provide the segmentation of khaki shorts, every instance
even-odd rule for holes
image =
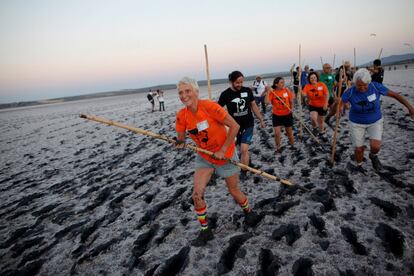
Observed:
[[[382,140],[383,126],[383,118],[381,118],[381,119],[371,124],[359,124],[351,122],[350,123],[350,128],[351,140],[354,147],[360,147],[364,146],[365,136],[366,131],[370,140],[373,139],[381,141]]]
[[[211,168],[215,169],[215,173],[219,176],[225,178],[227,178],[234,175],[239,173],[240,170],[239,167],[231,163],[227,163],[223,165],[219,165],[213,164],[209,162],[197,154],[195,161],[195,168],[196,170],[202,168]],[[238,162],[239,160],[236,149],[235,148],[233,155],[231,159],[234,161]]]

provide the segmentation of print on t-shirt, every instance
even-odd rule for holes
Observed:
[[[231,101],[231,102],[236,103],[237,107],[237,112],[233,113],[233,116],[239,117],[240,116],[244,116],[248,114],[248,110],[246,108],[246,101],[244,99],[240,98],[236,98]]]

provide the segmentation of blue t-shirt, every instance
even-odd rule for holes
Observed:
[[[301,83],[302,89],[307,83],[308,85],[308,75],[309,73],[305,71],[302,71],[301,74]]]
[[[382,95],[386,96],[389,90],[388,88],[379,83],[371,82],[368,87],[368,92],[359,92],[354,86],[344,92],[342,96],[342,101],[345,103],[350,102],[351,108],[349,114],[349,121],[360,124],[370,124],[374,123],[382,118],[380,99],[381,94]]]

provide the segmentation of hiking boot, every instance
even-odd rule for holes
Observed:
[[[199,233],[198,237],[194,239],[191,243],[191,245],[196,247],[205,246],[207,243],[209,241],[213,239],[214,239],[214,235],[211,229],[209,228],[205,229],[207,230],[201,230]]]
[[[253,227],[257,225],[260,221],[263,218],[260,215],[253,211],[248,212],[250,213],[245,213],[245,222],[248,226]]]
[[[379,160],[377,155],[375,154],[370,153],[369,156],[370,160],[371,158],[372,165],[375,171],[378,171],[376,172],[383,170],[383,167],[380,161]]]

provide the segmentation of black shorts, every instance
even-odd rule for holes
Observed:
[[[281,116],[273,114],[272,115],[272,119],[273,127],[283,126],[286,127],[292,127],[293,125],[293,116],[292,114]]]
[[[309,105],[309,110],[310,112],[315,111],[317,112],[319,116],[326,116],[327,114],[327,110],[324,110],[323,107],[316,107]]]
[[[331,106],[335,101],[336,100],[332,97],[330,97],[328,101],[328,106]]]

